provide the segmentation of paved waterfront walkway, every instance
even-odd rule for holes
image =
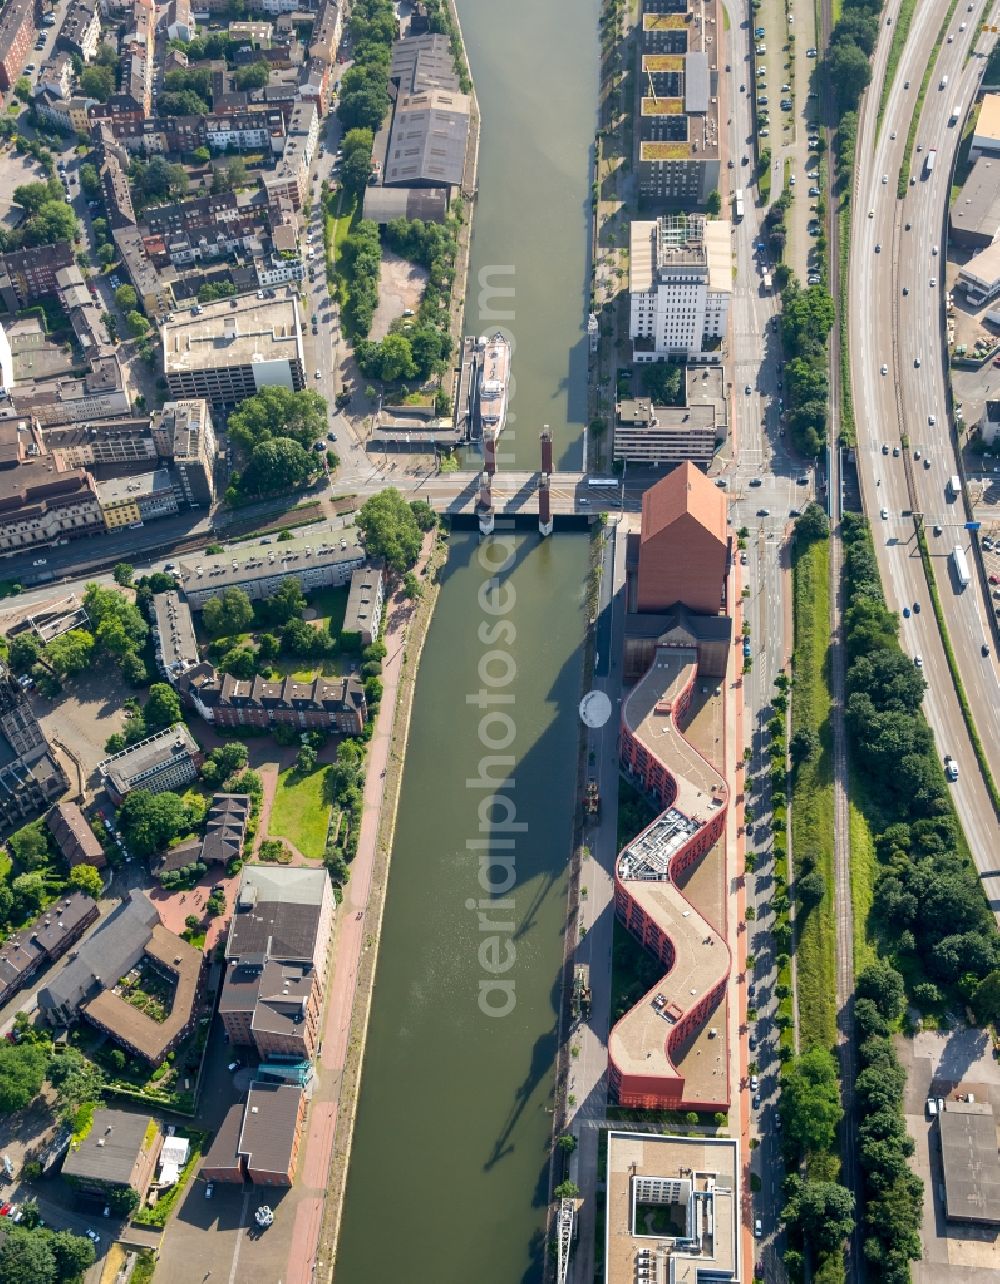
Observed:
[[[383,663],[383,695],[370,744],[358,849],[337,918],[319,1062],[320,1071],[299,1163],[298,1180],[308,1195],[298,1205],[284,1284],[308,1284],[328,1271],[329,1262],[317,1257],[325,1191],[335,1139],[339,1096],[348,1050],[349,1034],[359,966],[364,951],[375,946],[374,931],[366,919],[385,790],[384,774],[389,763],[407,630],[415,608],[398,589],[387,602],[387,622],[383,639],[388,653]],[[435,531],[426,538],[417,572],[427,562],[435,537]]]

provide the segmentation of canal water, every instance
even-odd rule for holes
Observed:
[[[534,532],[502,530],[489,541],[455,532],[416,691],[336,1274],[337,1284],[368,1284],[397,1279],[413,1284],[527,1284],[541,1279],[559,978],[566,902],[566,867],[573,816],[588,548],[585,534],[561,534],[543,543]],[[458,0],[483,119],[477,208],[466,315],[466,334],[503,329],[514,342],[512,414],[499,467],[537,468],[539,429],[548,423],[554,432],[557,467],[580,467],[586,402],[586,311],[591,149],[596,120],[597,0]]]

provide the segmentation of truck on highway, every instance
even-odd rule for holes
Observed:
[[[952,559],[960,592],[964,590],[970,582],[971,577],[967,560],[964,550],[960,545],[956,545],[952,552]]]
[[[933,171],[936,162],[937,150],[932,148],[926,152],[924,171],[924,177],[929,178]]]
[[[744,198],[742,189],[735,189],[733,200],[734,206],[734,220],[738,222],[742,221],[744,214]]]
[[[948,495],[950,500],[954,501],[959,498],[961,491],[961,485],[958,475],[953,475],[949,478],[948,485]]]
[[[956,103],[953,108],[948,123],[953,125],[958,122],[961,116],[962,112],[961,104]]]
[[[763,293],[767,294],[771,294],[773,285],[772,274],[768,271],[764,271],[762,275],[762,285]]]

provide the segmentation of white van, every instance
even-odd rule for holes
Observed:
[[[939,90],[943,91],[947,87],[949,79],[947,75],[943,75],[939,83]]]

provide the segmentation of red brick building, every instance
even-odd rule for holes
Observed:
[[[27,59],[28,54],[36,35],[34,0],[9,0],[0,13],[0,89],[5,90],[11,89],[19,77]]]
[[[694,611],[716,616],[725,607],[725,582],[730,554],[724,495],[694,464],[685,461],[643,496],[641,532],[638,536],[638,572],[634,584],[630,586],[630,609],[644,612],[662,612],[679,602]]]
[[[291,1187],[302,1136],[306,1107],[306,1094],[296,1085],[258,1081],[251,1085],[245,1107],[237,1104],[230,1108],[204,1161],[201,1176],[212,1181],[239,1183],[249,1180],[256,1185]]]

